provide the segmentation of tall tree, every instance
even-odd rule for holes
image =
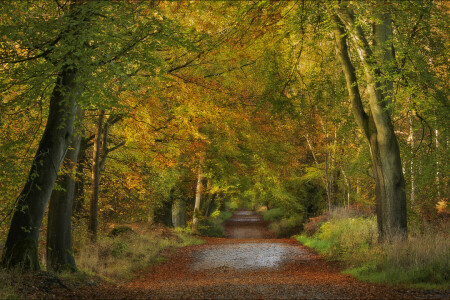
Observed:
[[[381,240],[390,239],[394,236],[401,235],[406,236],[407,230],[405,183],[402,170],[399,147],[391,119],[391,106],[393,91],[391,82],[381,74],[382,64],[389,65],[393,60],[391,47],[392,33],[392,23],[389,4],[379,0],[380,8],[378,19],[374,25],[375,32],[373,37],[374,43],[373,49],[369,44],[368,40],[360,25],[356,24],[353,10],[347,5],[343,5],[332,18],[335,24],[335,30],[337,53],[346,79],[348,92],[352,102],[353,113],[359,126],[363,131],[370,145],[373,169],[376,185],[376,202],[378,229]],[[369,95],[369,113],[365,112],[363,103],[360,94],[355,69],[350,59],[347,43],[347,34],[352,38],[354,46],[359,54],[363,67]]]
[[[72,211],[75,194],[75,175],[82,137],[79,133],[75,133],[65,157],[63,164],[63,173],[57,182],[61,186],[57,189],[53,190],[50,200],[48,214],[47,237],[47,251],[46,256],[47,268],[54,271],[75,270],[76,268],[72,245]],[[79,107],[77,115],[81,123],[81,110]]]
[[[96,240],[97,236],[98,220],[98,209],[99,191],[100,169],[100,159],[102,143],[102,139],[103,121],[105,113],[106,112],[100,109],[96,126],[96,131],[94,141],[93,153],[92,174],[92,190],[90,202],[90,207],[89,230],[92,236],[91,235],[92,240]]]
[[[71,5],[66,17],[67,26],[60,34],[57,40],[68,49],[60,62],[56,62],[60,67],[50,100],[50,107],[45,130],[36,153],[25,185],[18,198],[4,250],[2,260],[2,264],[7,267],[11,267],[19,265],[26,269],[39,269],[39,265],[37,253],[37,246],[39,231],[52,191],[58,172],[72,137],[76,106],[76,102],[81,93],[81,83],[78,77],[80,66],[76,62],[82,60],[83,51],[86,41],[85,31],[89,28],[88,20],[92,14],[92,10],[84,9],[75,1]]]

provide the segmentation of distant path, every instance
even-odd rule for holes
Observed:
[[[353,299],[444,299],[450,295],[444,292],[429,292],[417,290],[409,290],[359,282],[351,276],[340,274],[339,269],[335,264],[327,262],[293,239],[275,239],[267,229],[267,224],[255,212],[239,211],[225,223],[225,231],[228,238],[205,238],[206,244],[178,249],[167,262],[140,272],[136,279],[121,286],[114,287],[108,286],[101,287],[97,286],[89,290],[82,291],[82,298],[152,299]],[[71,295],[77,298],[81,295]]]
[[[241,211],[236,211],[230,219],[226,221],[224,225],[225,229],[225,234],[226,238],[237,239],[249,238],[258,239],[271,238],[275,238],[275,235],[269,231],[267,227],[267,223],[263,220],[262,216],[256,212],[252,211],[240,210]]]

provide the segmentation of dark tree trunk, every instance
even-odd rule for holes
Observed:
[[[75,191],[73,207],[73,214],[76,219],[80,219],[85,202],[84,186],[85,184],[84,170],[86,165],[87,158],[86,157],[86,151],[88,147],[88,138],[82,138],[79,153],[77,164],[75,184]]]
[[[59,74],[50,101],[50,107],[46,127],[35,156],[25,185],[17,200],[16,208],[13,216],[2,259],[2,265],[6,267],[20,266],[25,269],[39,270],[37,245],[40,227],[48,204],[59,169],[64,158],[73,133],[73,126],[76,107],[76,98],[80,90],[77,83],[75,69],[65,68]]]
[[[47,238],[47,254],[46,258],[47,264],[47,268],[55,271],[72,270],[76,270],[76,266],[72,246],[71,224],[73,203],[75,192],[75,172],[81,141],[81,136],[76,134],[72,139],[63,164],[64,168],[64,173],[60,178],[58,182],[64,190],[53,190],[50,200],[48,215]],[[81,110],[79,109],[78,115],[81,116]]]
[[[94,140],[93,156],[92,173],[92,190],[90,206],[90,215],[89,224],[88,228],[92,236],[91,235],[92,240],[96,240],[97,236],[98,224],[98,208],[99,188],[100,166],[100,160],[102,137],[102,130],[103,126],[104,110],[101,110],[98,117],[97,130]]]

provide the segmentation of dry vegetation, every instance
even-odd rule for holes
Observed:
[[[176,248],[203,243],[203,241],[185,232],[173,230],[162,226],[151,226],[147,224],[133,224],[128,226],[111,226],[118,228],[128,228],[132,230],[119,230],[115,236],[108,234],[101,235],[95,243],[90,242],[86,234],[78,234],[74,236],[74,248],[77,265],[79,272],[73,273],[63,273],[58,276],[45,272],[41,272],[45,280],[40,280],[39,276],[28,274],[23,275],[17,270],[8,271],[0,269],[0,299],[20,299],[26,297],[23,295],[35,295],[45,289],[45,283],[50,280],[52,284],[64,287],[64,282],[97,283],[99,279],[116,282],[131,279],[135,272],[150,265],[163,261],[167,255]]]

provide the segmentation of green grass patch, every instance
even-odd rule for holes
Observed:
[[[343,272],[354,276],[361,280],[371,282],[425,288],[450,289],[450,242],[447,232],[431,230],[426,232],[411,234],[407,240],[398,239],[389,243],[381,244],[377,243],[377,229],[375,217],[363,217],[350,214],[340,215],[335,213],[325,222],[321,223],[320,228],[310,237],[304,234],[295,237],[298,241],[322,254],[328,259],[342,262],[348,268]]]
[[[295,238],[295,239],[304,245],[308,247],[313,249],[319,253],[322,254],[326,253],[331,247],[331,242],[327,240],[322,240],[310,237],[308,237],[304,235],[298,235],[293,237]]]

